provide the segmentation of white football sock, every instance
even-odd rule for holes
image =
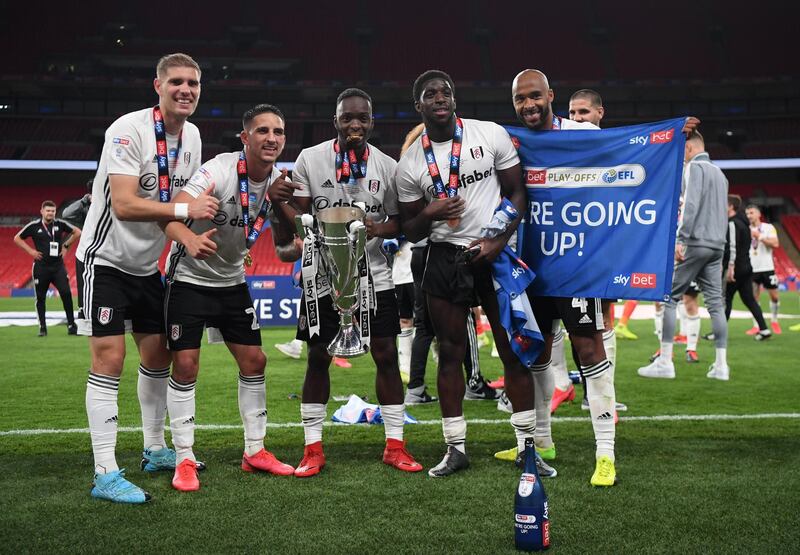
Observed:
[[[722,367],[727,366],[727,348],[716,348],[715,351],[716,360],[715,361],[715,367]]]
[[[244,429],[244,437],[245,453],[249,456],[253,456],[264,448],[264,438],[266,433],[267,419],[265,382],[264,374],[253,376],[243,376],[240,372],[238,383],[238,406]]]
[[[679,301],[676,308],[679,319],[679,330],[678,334],[686,336],[686,320],[687,316],[685,308],[683,301]]]
[[[85,401],[95,465],[95,473],[100,474],[110,473],[119,469],[115,457],[115,451],[118,423],[118,398],[119,378],[101,375],[90,372],[87,383]]]
[[[463,415],[458,416],[442,418],[442,425],[444,438],[446,445],[451,446],[465,454],[465,445],[467,425],[466,421]]]
[[[410,366],[412,345],[414,333],[414,327],[410,327],[408,328],[401,328],[401,332],[398,339],[398,358],[399,368],[401,372],[408,373],[410,372]]]
[[[170,376],[167,394],[167,407],[170,418],[170,427],[173,444],[175,448],[177,465],[187,459],[196,460],[193,450],[195,423],[195,391],[196,381],[186,384],[178,383]]]
[[[381,415],[384,423],[385,437],[387,439],[403,440],[404,424],[404,404],[398,404],[394,405],[380,405]]]
[[[571,384],[570,380],[565,356],[564,333],[560,326],[554,335],[551,352],[551,364],[554,377],[555,387],[563,391],[567,390]]]
[[[156,451],[166,446],[164,431],[167,408],[167,393],[170,368],[156,369],[148,369],[140,362],[137,381],[137,392],[141,411],[144,445],[147,450]]]
[[[612,367],[615,366],[617,345],[616,333],[612,330],[607,330],[603,332],[603,342],[604,348],[606,355],[607,360],[611,363]]]
[[[534,437],[536,445],[541,448],[547,448],[552,447],[553,443],[551,429],[551,403],[555,386],[554,381],[554,374],[552,366],[549,362],[541,365],[534,365],[531,370],[534,381],[535,430]]]
[[[535,438],[536,432],[536,410],[527,410],[513,413],[510,420],[514,430],[517,441],[517,447],[518,453],[524,452],[526,439],[531,438]]]
[[[309,445],[318,442],[322,441],[323,423],[326,417],[326,404],[316,403],[301,403],[300,408],[302,421],[304,429],[305,445]]]
[[[686,321],[686,331],[687,343],[686,350],[696,351],[698,342],[701,325],[700,315],[699,314],[692,316],[687,316]]]
[[[656,309],[654,319],[654,324],[655,334],[658,338],[660,343],[662,339],[663,323],[663,319],[665,308],[663,304],[660,304]]]
[[[673,351],[673,342],[671,341],[667,342],[662,340],[661,343],[660,354],[660,358],[667,362],[672,361]]]
[[[616,399],[613,378],[608,370],[609,364],[607,360],[602,362],[582,369],[586,378],[587,395],[589,403],[592,422],[596,443],[596,457],[605,455],[614,460],[615,431],[614,416]]]
[[[779,305],[780,305],[779,301],[774,301],[770,300],[771,318],[771,322],[778,322],[779,309]]]

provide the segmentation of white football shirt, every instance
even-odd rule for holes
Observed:
[[[352,179],[349,184],[337,183],[334,139],[303,150],[297,158],[293,172],[293,182],[302,187],[293,193],[298,197],[312,197],[311,208],[313,215],[327,207],[350,206],[355,202],[364,202],[367,209],[367,216],[377,222],[382,222],[389,216],[396,216],[398,212],[396,191],[393,178],[397,164],[394,160],[370,144],[366,178]],[[375,291],[389,290],[394,287],[387,259],[382,250],[383,238],[375,237],[367,241],[370,266]],[[327,292],[320,291],[321,296]]]
[[[772,253],[773,249],[762,242],[751,237],[750,258],[754,273],[774,271],[774,263]],[[774,226],[769,223],[763,222],[756,226],[750,228],[758,230],[762,237],[767,238],[773,238],[777,237],[777,232]]]
[[[247,252],[237,170],[239,152],[223,153],[208,161],[193,175],[184,190],[195,198],[210,186],[214,184],[213,196],[219,200],[219,209],[213,220],[197,220],[192,222],[190,228],[195,234],[201,234],[213,228],[218,230],[212,237],[217,246],[217,252],[204,260],[198,260],[188,255],[182,245],[172,242],[167,269],[168,279],[209,287],[226,287],[245,283],[244,258]],[[271,173],[265,181],[257,182],[249,180],[249,213],[252,226],[264,200],[268,186],[280,175],[280,171],[274,166]],[[264,240],[263,231],[258,241]]]
[[[496,123],[462,118],[464,130],[460,163],[458,195],[465,199],[466,209],[458,225],[452,229],[446,221],[434,221],[431,225],[430,239],[434,242],[445,242],[465,246],[479,238],[481,228],[490,222],[494,212],[501,199],[501,187],[496,172],[510,168],[519,163],[519,158],[507,132]],[[428,169],[420,137],[408,149],[397,165],[396,184],[400,202],[412,202],[423,198],[429,203],[434,197],[434,188]],[[452,140],[440,143],[432,142],[432,147],[442,180],[447,187]]]
[[[156,273],[158,260],[164,248],[166,238],[156,221],[145,222],[120,221],[112,208],[109,176],[114,174],[135,176],[139,179],[138,197],[159,201],[158,172],[156,158],[156,144],[152,108],[147,108],[121,116],[106,131],[103,149],[92,189],[92,201],[75,256],[88,266],[94,264],[113,267],[131,275],[144,276]],[[167,139],[171,194],[176,195],[200,166],[201,142],[199,131],[194,124],[186,121],[180,137],[167,134]]]

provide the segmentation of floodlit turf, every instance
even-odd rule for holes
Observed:
[[[119,434],[118,461],[132,481],[154,494],[149,506],[118,506],[89,497],[92,461],[88,434],[0,435],[0,552],[69,552],[472,553],[513,553],[513,497],[518,473],[511,464],[493,460],[492,452],[514,445],[508,423],[471,424],[467,437],[472,469],[447,479],[433,480],[424,473],[408,475],[382,465],[383,430],[379,427],[325,427],[327,466],[320,476],[305,480],[240,472],[242,429],[197,430],[196,453],[208,464],[199,493],[179,493],[171,489],[169,474],[149,476],[138,470],[142,434],[128,431]],[[800,333],[788,332],[789,318],[783,335],[761,344],[744,335],[750,321],[732,320],[729,359],[732,370],[728,384],[704,378],[713,356],[713,344],[700,341],[700,364],[683,363],[681,347],[676,347],[676,381],[639,379],[635,371],[657,347],[650,321],[631,321],[631,328],[641,339],[618,342],[617,393],[630,408],[617,428],[617,487],[595,490],[588,483],[593,470],[594,444],[589,418],[576,401],[556,414],[574,418],[554,422],[559,477],[544,482],[550,497],[553,546],[556,553],[788,553],[800,543],[797,520],[800,509],[800,418],[704,421],[625,421],[625,416],[799,413],[800,369],[797,358]],[[0,328],[0,431],[86,428],[84,397],[88,352],[85,338],[67,337],[65,326],[54,326],[47,338],[36,338],[36,328]],[[236,398],[237,370],[223,346],[205,346],[197,389],[197,424],[240,425]],[[274,424],[299,422],[299,401],[288,396],[300,393],[305,361],[286,360],[271,345],[291,339],[291,329],[262,330],[269,361],[267,375],[269,421]],[[356,393],[374,399],[374,375],[369,357],[356,360],[351,370],[332,368],[332,395]],[[409,449],[428,469],[444,454],[439,424],[408,426]],[[131,342],[120,394],[120,426],[139,426],[135,349]],[[300,427],[269,427],[267,445],[283,461],[296,465],[302,456],[303,431]],[[464,409],[468,419],[508,420],[490,401],[467,401]],[[438,405],[408,408],[420,420],[438,421]],[[482,350],[483,373],[490,379],[500,374],[499,363]],[[0,310],[31,310],[32,300],[0,300]],[[797,294],[783,294],[781,312],[800,314]],[[342,403],[330,401],[329,414]],[[427,383],[436,385],[432,369]]]

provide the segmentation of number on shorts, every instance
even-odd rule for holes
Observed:
[[[779,283],[779,282],[778,278],[776,274],[771,274],[769,277],[770,285],[773,287],[777,288]]]
[[[259,330],[260,326],[258,320],[256,316],[255,308],[251,307],[245,309],[245,313],[251,314],[252,318],[252,322],[251,327],[252,330]]]
[[[571,304],[572,308],[579,308],[581,313],[584,314],[587,312],[588,304],[586,298],[572,298]]]

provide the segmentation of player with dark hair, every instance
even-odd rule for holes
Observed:
[[[285,126],[282,112],[274,105],[260,104],[246,111],[242,119],[242,151],[221,154],[204,164],[192,177],[187,185],[176,197],[175,202],[188,202],[211,189],[220,207],[214,219],[188,223],[170,222],[165,225],[166,234],[173,239],[167,273],[166,327],[173,363],[167,398],[171,432],[177,456],[177,464],[172,484],[179,491],[194,491],[200,487],[193,450],[195,422],[195,387],[199,370],[201,341],[205,326],[218,328],[239,369],[238,404],[244,427],[245,447],[241,465],[244,471],[258,470],[279,475],[292,475],[295,468],[281,462],[263,446],[267,422],[265,379],[266,358],[261,348],[260,328],[245,279],[245,266],[248,262],[248,251],[258,239],[266,222],[270,204],[266,191],[271,183],[286,179],[286,170],[279,171],[274,165],[286,145]]]
[[[164,332],[164,290],[157,264],[166,239],[157,221],[212,219],[219,203],[205,192],[189,203],[171,203],[172,193],[183,187],[200,165],[201,143],[198,129],[186,120],[195,111],[200,94],[200,68],[192,58],[184,54],[170,54],[159,61],[153,86],[159,98],[157,106],[123,115],[108,128],[92,192],[93,200],[85,224],[76,257],[84,263],[84,318],[79,325],[79,332],[89,336],[92,363],[86,390],[86,405],[94,457],[95,478],[92,496],[116,502],[142,503],[150,499],[150,495],[128,481],[117,465],[115,454],[118,416],[118,390],[125,357],[126,320],[130,322],[140,359],[137,389],[142,415],[144,438],[143,467],[146,472],[175,468],[175,453],[165,445],[164,432],[170,359]]]
[[[370,312],[370,350],[377,369],[376,386],[386,437],[383,462],[402,471],[417,472],[423,468],[406,449],[403,438],[405,409],[402,383],[399,371],[396,338],[400,330],[397,303],[389,267],[381,249],[384,238],[395,238],[399,233],[396,191],[394,185],[395,161],[368,142],[374,123],[371,98],[361,89],[348,88],[338,96],[333,122],[338,137],[303,150],[296,161],[292,182],[274,182],[268,190],[279,220],[273,223],[276,248],[283,261],[300,257],[299,243],[293,240],[296,214],[314,214],[330,206],[353,206],[356,202],[364,203],[366,210],[367,252],[377,303],[376,312]],[[317,278],[319,330],[313,329],[307,313],[308,298],[304,294],[301,303],[297,338],[308,342],[308,362],[302,394],[301,412],[304,428],[305,446],[303,459],[295,471],[295,476],[306,477],[318,474],[326,464],[322,442],[322,433],[330,391],[329,368],[332,360],[326,349],[339,330],[339,316],[333,305],[327,280]]]
[[[77,331],[73,311],[73,305],[68,276],[62,257],[70,245],[80,238],[81,230],[62,219],[56,219],[56,206],[53,201],[47,200],[41,204],[41,217],[31,222],[21,229],[14,237],[14,243],[28,253],[34,260],[32,274],[36,297],[36,308],[39,325],[39,337],[47,336],[46,311],[46,301],[47,293],[51,282],[59,292],[66,315],[69,335],[76,335]],[[23,239],[31,238],[35,248],[30,247]]]
[[[518,156],[506,131],[494,123],[460,118],[456,114],[455,88],[449,75],[436,69],[419,75],[412,88],[415,108],[422,118],[426,129],[401,158],[396,175],[400,211],[404,234],[413,242],[429,237],[428,255],[421,286],[427,297],[428,311],[439,345],[438,387],[444,437],[448,449],[441,463],[428,471],[431,477],[444,477],[470,466],[465,447],[466,427],[462,404],[465,392],[465,381],[461,366],[465,356],[467,315],[473,305],[481,304],[489,319],[504,368],[506,388],[516,410],[511,419],[521,446],[534,432],[533,383],[531,375],[512,352],[505,330],[501,325],[497,297],[494,289],[490,264],[504,248],[519,223],[518,217],[504,233],[490,239],[481,238],[481,228],[489,224],[502,197],[509,198],[521,215],[525,210],[525,195]],[[437,198],[446,188],[453,194],[443,199]]]
[[[704,138],[695,129],[686,140],[685,151],[684,192],[682,213],[675,246],[675,266],[670,300],[665,305],[660,356],[649,365],[638,369],[638,373],[641,377],[675,379],[675,369],[672,359],[673,343],[676,319],[675,306],[692,282],[696,280],[703,293],[705,302],[711,317],[716,349],[715,361],[710,367],[706,377],[724,381],[728,381],[730,371],[727,361],[727,325],[722,288],[723,267],[722,262],[728,228],[727,205],[728,183],[722,171],[712,163],[705,149]]]
[[[757,205],[751,204],[746,207],[746,215],[750,225],[751,239],[750,259],[753,270],[753,279],[755,300],[759,299],[762,286],[766,290],[770,298],[771,320],[771,326],[773,333],[778,334],[782,331],[778,320],[779,310],[778,281],[774,268],[773,250],[779,247],[779,241],[776,229],[772,224],[763,221],[761,210]],[[754,335],[758,333],[758,326],[756,325],[748,331],[748,335]]]
[[[62,217],[74,226],[78,228],[83,228],[91,204],[92,198],[91,193],[93,185],[93,179],[89,179],[86,183],[87,192],[82,198],[75,201],[66,207],[62,213]],[[84,265],[76,256],[75,261],[75,270],[77,286],[77,295],[78,319],[82,319],[85,317],[83,313],[83,281],[81,277],[84,271]]]
[[[723,262],[724,280],[726,284],[726,304],[725,309],[726,319],[730,318],[732,307],[733,298],[737,291],[743,302],[751,312],[759,330],[754,337],[758,342],[772,337],[772,332],[767,326],[760,306],[754,297],[753,284],[753,274],[750,256],[751,234],[748,221],[741,208],[742,200],[739,195],[728,195],[728,233]]]

